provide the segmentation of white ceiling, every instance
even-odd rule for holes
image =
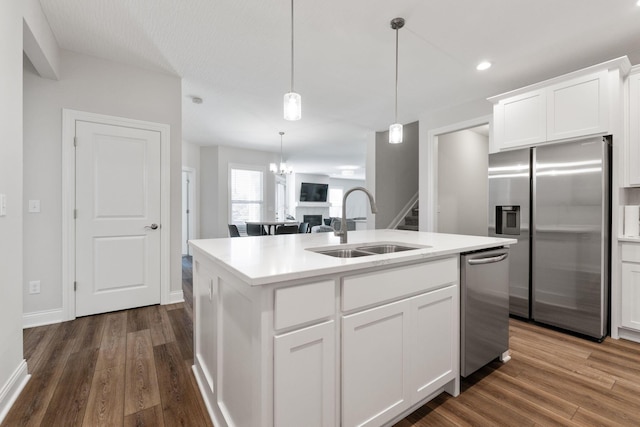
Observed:
[[[284,157],[298,172],[334,174],[338,165],[365,165],[365,141],[372,131],[385,131],[393,120],[395,35],[388,22],[395,17],[405,17],[406,25],[400,31],[398,116],[401,123],[415,122],[422,113],[444,109],[527,85],[627,54],[633,64],[640,63],[640,9],[634,0],[453,0],[443,1],[405,0],[295,0],[295,90],[303,96],[303,118],[291,123],[282,119],[282,99],[290,84],[290,0],[39,0],[61,48],[177,75],[183,78],[183,140],[202,145],[225,145],[280,152],[279,131],[284,131]],[[475,71],[475,65],[484,58],[493,61],[493,68],[484,72]],[[191,96],[203,97],[202,105],[192,103]]]

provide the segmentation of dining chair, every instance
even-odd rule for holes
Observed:
[[[281,225],[276,228],[275,233],[276,235],[281,234],[297,234],[298,232],[298,226],[296,225]]]
[[[262,225],[258,224],[246,224],[247,231],[247,235],[252,236],[259,236],[264,234]]]
[[[229,233],[230,237],[240,237],[240,234],[238,229],[236,225],[234,224],[228,224]]]
[[[310,231],[309,223],[307,222],[303,222],[299,224],[298,229],[298,233],[309,233]]]

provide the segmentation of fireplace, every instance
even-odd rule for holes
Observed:
[[[316,225],[322,225],[322,215],[303,215],[303,222],[305,222],[309,223],[309,227],[312,227]]]

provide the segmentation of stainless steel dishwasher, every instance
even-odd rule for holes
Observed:
[[[497,358],[505,362],[509,359],[508,353],[509,341],[509,264],[507,260],[509,253],[509,248],[495,248],[491,249],[461,254],[461,376],[466,377]]]

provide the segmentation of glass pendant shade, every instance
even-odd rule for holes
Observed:
[[[299,120],[301,119],[301,98],[300,94],[293,92],[289,92],[284,95],[284,119],[292,121]]]
[[[396,123],[389,126],[389,143],[394,144],[402,143],[403,141],[403,125],[398,123]]]

